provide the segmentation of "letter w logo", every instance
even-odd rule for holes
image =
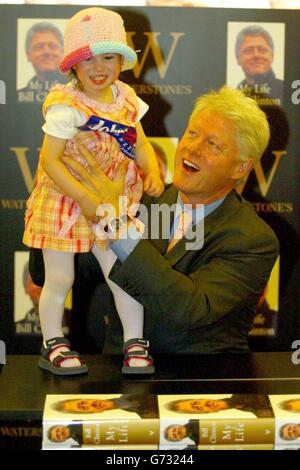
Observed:
[[[173,40],[167,57],[166,56],[166,61],[164,61],[160,46],[157,38],[162,34],[158,32],[145,32],[144,34],[147,38],[147,42],[141,61],[137,62],[133,70],[134,77],[139,78],[143,69],[145,62],[150,51],[151,50],[160,78],[164,79],[172,59],[180,37],[184,36],[186,33],[174,32],[169,33]],[[129,45],[134,49],[135,49],[132,38],[137,33],[133,32],[129,32],[127,35]]]
[[[276,151],[271,151],[274,156],[274,161],[268,176],[267,178],[263,169],[261,161],[257,162],[254,168],[254,170],[257,180],[260,191],[263,197],[267,196],[270,187],[281,159],[288,152],[284,151]],[[240,185],[238,189],[239,193],[242,193],[244,188],[247,180]]]
[[[27,153],[28,149],[27,147],[10,147],[9,149],[16,155],[19,166],[26,186],[28,193],[30,193],[34,187],[35,181],[34,175],[32,175],[29,165],[27,157]]]

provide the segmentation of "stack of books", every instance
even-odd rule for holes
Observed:
[[[43,415],[43,449],[66,449],[143,450],[167,449],[180,450],[287,450],[300,449],[300,395],[217,394],[195,395],[133,395],[108,394],[104,395],[47,395]]]

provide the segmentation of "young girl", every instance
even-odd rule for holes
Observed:
[[[127,198],[129,211],[139,202],[143,189],[143,183],[137,165],[145,175],[144,188],[150,195],[158,196],[164,191],[155,154],[147,140],[139,121],[148,108],[129,86],[118,80],[120,71],[133,68],[136,62],[136,53],[126,44],[126,35],[122,18],[117,13],[100,8],[88,8],[77,13],[69,20],[65,34],[64,57],[60,65],[61,72],[72,75],[72,81],[66,85],[58,85],[50,91],[43,105],[45,120],[43,128],[45,134],[39,162],[37,184],[28,201],[25,219],[24,244],[42,249],[45,267],[45,281],[39,304],[39,310],[43,341],[39,366],[59,375],[87,373],[87,367],[76,352],[70,350],[70,345],[62,332],[62,318],[66,296],[74,281],[74,253],[92,251],[100,265],[114,296],[115,303],[124,329],[124,347],[125,357],[122,371],[126,373],[152,373],[154,369],[152,358],[148,353],[149,342],[143,339],[143,307],[107,278],[116,258],[105,240],[97,239],[92,222],[95,218],[84,204],[84,191],[75,173],[67,169],[62,160],[64,155],[70,156],[88,167],[79,150],[82,145],[95,155],[106,175],[112,180],[119,178],[126,164],[125,186],[124,194]]]

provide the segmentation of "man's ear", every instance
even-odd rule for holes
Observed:
[[[236,169],[233,175],[233,179],[238,179],[242,178],[247,174],[250,172],[253,167],[253,160],[249,159],[248,160],[242,161],[238,164]]]

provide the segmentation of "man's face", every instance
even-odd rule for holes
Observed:
[[[63,442],[69,438],[70,436],[70,431],[68,427],[69,426],[58,426],[60,425],[53,427],[50,432],[50,440],[53,442]]]
[[[210,413],[217,412],[223,409],[228,409],[228,404],[223,400],[198,399],[192,399],[188,400],[183,400],[176,404],[176,411],[184,413]]]
[[[283,426],[281,433],[283,439],[286,440],[294,440],[300,437],[300,424],[294,423],[290,423]]]
[[[184,203],[196,204],[199,203],[207,204],[224,196],[235,186],[237,178],[238,179],[245,175],[240,172],[244,165],[238,158],[238,150],[236,142],[236,131],[233,125],[229,120],[218,113],[205,110],[198,112],[189,122],[188,126],[176,150],[174,178],[173,183],[181,192],[181,196]]]
[[[64,411],[75,413],[91,413],[100,412],[114,408],[114,404],[111,400],[89,399],[83,400],[71,400],[64,404]]]
[[[51,32],[44,31],[46,32],[38,32],[33,36],[27,55],[28,61],[31,62],[39,78],[45,73],[53,72],[57,70],[63,54],[63,49],[60,43],[55,35]]]
[[[273,60],[273,52],[264,37],[260,35],[255,36],[244,36],[244,39],[240,47],[237,59],[238,64],[241,66],[247,78],[248,77],[253,77],[259,75],[265,74],[270,71]]]
[[[187,435],[186,427],[184,425],[178,424],[174,424],[168,428],[166,438],[169,441],[180,441],[186,437]]]

